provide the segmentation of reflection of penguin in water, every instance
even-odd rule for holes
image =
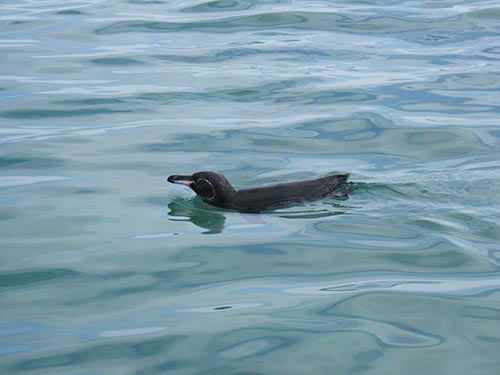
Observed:
[[[330,196],[337,197],[347,197],[348,191],[347,184],[348,174],[328,176],[316,179],[283,183],[239,190],[235,190],[225,177],[221,174],[213,172],[198,172],[190,176],[173,175],[168,177],[169,182],[188,186],[193,190],[207,203],[219,207],[247,213],[257,213],[267,210],[285,207]]]
[[[173,199],[168,205],[170,220],[175,221],[188,221],[199,227],[208,230],[203,234],[210,234],[221,233],[224,229],[226,217],[214,210],[209,211],[197,209],[185,204],[187,201]]]

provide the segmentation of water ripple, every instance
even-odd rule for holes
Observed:
[[[403,367],[407,373],[483,374],[499,366],[497,333],[500,257],[500,138],[498,93],[500,89],[499,6],[493,1],[301,1],[199,0],[195,1],[129,0],[116,4],[103,0],[6,1],[0,6],[2,67],[0,78],[0,224],[0,374],[97,374],[279,374],[385,374]],[[353,192],[347,200],[328,199],[259,215],[246,215],[209,206],[184,187],[166,183],[167,175],[208,169],[223,172],[237,188],[317,177],[340,172],[351,173]]]
[[[46,282],[50,282],[57,279],[64,278],[73,277],[77,275],[77,273],[70,270],[58,269],[34,270],[29,271],[21,272],[6,273],[0,274],[0,288],[10,288],[19,286],[23,286],[32,284],[36,284]]]
[[[344,32],[366,34],[382,34],[410,32],[426,32],[425,37],[416,38],[420,42],[425,43],[431,40],[440,43],[451,43],[464,40],[474,36],[470,34],[479,29],[483,35],[493,35],[493,28],[487,28],[483,23],[481,28],[477,26],[475,20],[495,20],[494,14],[485,11],[466,13],[458,17],[452,17],[445,19],[428,19],[389,17],[380,16],[374,17],[363,17],[345,13],[319,12],[275,12],[216,19],[178,22],[160,21],[120,21],[96,29],[95,34],[113,34],[131,32],[149,32],[158,33],[188,31],[219,32],[237,31],[281,28]],[[492,14],[492,17],[482,17],[481,14]],[[447,34],[439,33],[442,29],[447,29]],[[459,33],[452,35],[451,30]],[[435,36],[431,33],[435,31]]]

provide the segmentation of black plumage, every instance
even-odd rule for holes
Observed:
[[[348,193],[347,185],[348,174],[327,176],[321,178],[268,185],[245,189],[235,190],[226,178],[220,173],[205,171],[196,173],[190,176],[172,175],[168,177],[168,181],[172,183],[183,184],[190,187],[194,191],[207,203],[222,208],[235,210],[246,213],[258,213],[263,211],[286,207],[330,196],[337,197],[346,197]]]

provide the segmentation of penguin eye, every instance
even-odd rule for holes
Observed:
[[[196,181],[196,183],[200,185],[205,183],[206,181],[206,180],[202,178],[198,178]]]

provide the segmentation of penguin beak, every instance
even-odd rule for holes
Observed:
[[[173,183],[177,184],[181,184],[189,187],[190,186],[195,182],[192,180],[192,176],[170,175],[167,179],[167,181]]]

